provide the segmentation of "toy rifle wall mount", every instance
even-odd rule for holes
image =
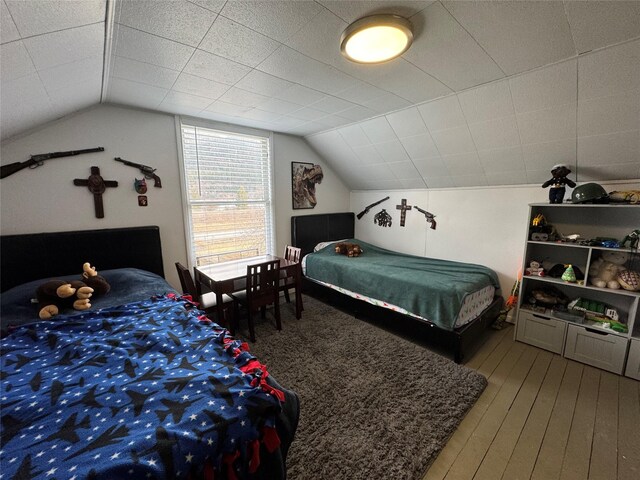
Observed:
[[[154,187],[162,188],[162,185],[160,177],[154,173],[157,169],[152,167],[128,161],[118,157],[113,160],[123,163],[128,166],[134,167],[139,169],[142,174],[148,179],[154,179]]]
[[[22,162],[16,162],[6,165],[0,166],[0,179],[7,177],[25,168],[34,169],[40,166],[42,166],[45,160],[64,157],[73,156],[86,153],[100,152],[104,151],[104,147],[97,147],[88,149],[73,151],[54,152],[50,153],[31,155],[29,160]]]
[[[431,224],[430,228],[434,230],[436,229],[436,224],[435,217],[436,216],[431,213],[422,209],[419,207],[414,205],[414,208],[425,215],[426,221]]]
[[[357,218],[360,219],[366,214],[370,211],[370,209],[376,206],[389,199],[390,197],[388,196],[384,198],[365,207],[365,209],[357,215]]]

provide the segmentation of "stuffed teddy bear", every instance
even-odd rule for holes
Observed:
[[[335,245],[335,252],[339,254],[347,255],[349,257],[358,257],[363,251],[359,245],[354,243],[345,242],[341,242]]]
[[[592,262],[589,271],[589,277],[591,284],[600,288],[619,289],[621,285],[618,280],[619,274],[627,269],[624,266],[628,259],[628,253],[610,250],[606,250],[602,252],[601,257]]]
[[[51,280],[39,286],[36,291],[36,298],[40,308],[39,313],[39,318],[45,320],[50,319],[59,314],[60,310],[65,309],[86,310],[91,308],[90,299],[94,293],[99,294],[106,294],[110,290],[110,286],[106,280],[101,276],[97,274],[95,267],[91,267],[90,263],[84,263],[83,268],[82,281],[78,280],[71,281],[59,280]]]

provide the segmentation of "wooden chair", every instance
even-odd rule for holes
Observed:
[[[266,262],[247,266],[247,279],[246,290],[234,293],[231,295],[234,300],[234,317],[236,324],[236,328],[239,317],[239,304],[244,305],[248,312],[248,323],[251,342],[255,342],[255,331],[253,319],[253,314],[260,309],[264,319],[266,312],[266,305],[274,304],[274,313],[277,329],[281,331],[281,323],[278,296],[279,296],[280,260],[274,260]]]
[[[297,288],[296,277],[291,275],[289,272],[282,270],[280,276],[280,281],[279,290],[284,292],[285,299],[287,303],[290,303],[289,289],[293,287],[296,292],[296,299],[297,297]],[[285,259],[296,263],[300,263],[301,257],[301,248],[290,246],[285,246],[284,257]],[[304,310],[302,304],[300,306],[300,310]],[[297,273],[301,275],[301,272]]]
[[[179,262],[176,262],[175,264],[180,281],[183,293],[191,295],[193,301],[199,303],[199,309],[204,310],[207,315],[212,315],[216,313],[217,309],[217,304],[216,295],[211,292],[198,296],[196,287],[192,276],[189,270]],[[223,295],[223,300],[225,312],[230,312],[233,304],[233,299],[227,295]],[[225,318],[223,319],[218,319],[218,323],[223,324],[227,319]],[[228,326],[231,327],[231,323],[230,321]]]

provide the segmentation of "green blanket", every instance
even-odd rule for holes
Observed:
[[[307,256],[305,275],[310,278],[332,284],[357,293],[399,306],[410,312],[425,318],[442,328],[452,330],[465,297],[491,284],[498,290],[499,284],[497,274],[489,268],[479,265],[416,256],[390,251],[356,239],[350,239],[346,242],[358,243],[364,251],[360,257],[349,257],[335,253],[332,245]]]

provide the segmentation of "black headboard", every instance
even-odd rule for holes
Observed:
[[[164,277],[162,254],[159,228],[155,226],[30,234],[0,236],[1,291],[34,280],[45,278],[82,273],[83,262],[89,262],[100,271],[118,268],[134,267],[150,271]]]
[[[291,237],[292,245],[301,248],[303,255],[312,252],[315,245],[321,242],[351,238],[355,237],[354,228],[355,216],[353,212],[346,212],[342,213],[320,214],[297,216],[291,216]]]

